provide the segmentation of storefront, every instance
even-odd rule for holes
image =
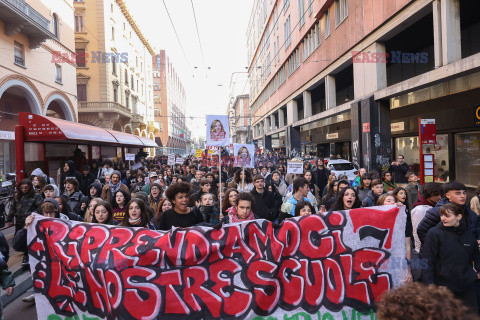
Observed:
[[[351,133],[350,112],[346,112],[338,115],[316,121],[300,127],[300,131],[302,150],[305,156],[318,157],[329,157],[330,154],[339,155],[342,159],[351,160]]]
[[[437,127],[437,144],[424,146],[423,153],[434,154],[434,163],[435,181],[442,182],[457,180],[472,188],[476,188],[480,181],[480,124],[476,113],[480,99],[480,90],[472,90],[464,93],[445,97],[399,108],[391,108],[391,127],[393,156],[403,155],[411,170],[418,174],[420,170],[418,126],[418,118],[435,119]]]

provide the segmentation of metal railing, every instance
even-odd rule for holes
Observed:
[[[132,117],[131,110],[118,103],[114,102],[79,102],[79,112],[89,112],[93,113],[104,112],[117,113],[121,114],[126,117],[130,118]]]
[[[23,66],[24,66],[24,62],[25,62],[23,58],[21,57],[15,56],[15,63],[20,65]]]
[[[25,2],[21,0],[1,0],[2,2],[4,1],[9,3],[29,17],[44,28],[48,30],[50,30],[50,21],[47,19]]]

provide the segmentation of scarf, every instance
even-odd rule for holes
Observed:
[[[241,219],[238,215],[238,211],[237,213],[236,207],[231,207],[229,211],[230,224],[231,223],[238,222],[242,222],[252,220],[256,219],[255,218],[253,211],[251,211],[248,217],[244,219]]]
[[[139,219],[133,220],[130,218],[129,219],[129,224],[134,225],[132,226],[140,225],[141,221],[141,217],[137,218]]]
[[[114,197],[116,192],[119,190],[120,190],[121,184],[121,182],[120,182],[115,185],[110,181],[109,183],[110,191],[111,196]]]

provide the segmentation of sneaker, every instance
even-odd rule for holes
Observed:
[[[31,303],[31,302],[35,302],[34,294],[32,294],[30,295],[22,298],[23,303],[24,302]]]

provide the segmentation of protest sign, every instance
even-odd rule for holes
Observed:
[[[206,118],[207,125],[206,134],[207,146],[227,146],[230,144],[229,127],[228,115],[207,115]]]
[[[177,157],[175,163],[176,164],[183,164],[184,163],[184,159],[181,157]]]
[[[131,169],[134,170],[136,170],[144,166],[143,165],[140,161],[139,163],[137,163],[133,165],[132,165]]]
[[[214,319],[318,319],[354,319],[365,311],[373,320],[375,303],[386,291],[399,285],[404,281],[407,269],[405,258],[405,228],[406,216],[404,207],[383,206],[328,213],[326,216],[316,215],[287,219],[279,227],[263,219],[225,225],[219,230],[206,227],[175,228],[168,232],[76,222],[37,216],[28,229],[29,251],[38,319],[59,319],[65,317],[84,319],[180,319],[191,318]]]
[[[167,164],[168,166],[172,166],[175,165],[176,158],[175,154],[170,154],[168,155]]]
[[[303,162],[297,161],[287,161],[287,173],[298,174],[303,174]]]
[[[135,159],[135,154],[133,153],[126,153],[125,156],[125,160],[128,161],[134,161]]]
[[[202,158],[202,150],[200,149],[196,149],[195,157],[198,158]]]
[[[255,146],[251,144],[233,144],[234,148],[234,152],[235,160],[234,166],[237,167],[254,168],[254,162]]]

